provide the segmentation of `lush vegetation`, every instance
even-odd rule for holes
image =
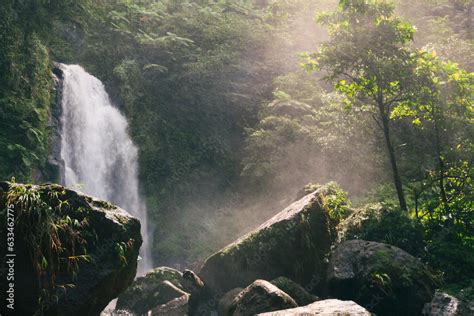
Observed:
[[[52,61],[79,63],[105,83],[113,99],[130,120],[130,132],[139,149],[140,179],[154,229],[154,259],[156,264],[187,264],[194,263],[269,216],[282,205],[292,200],[298,190],[310,181],[322,183],[335,180],[347,191],[357,207],[367,202],[380,202],[391,212],[371,212],[365,230],[351,235],[396,244],[429,262],[444,273],[448,283],[474,279],[473,147],[473,91],[474,85],[472,1],[398,1],[394,4],[372,0],[303,0],[151,1],[28,1],[2,1],[0,7],[0,177],[38,181],[48,153],[48,118],[53,97],[51,75]],[[318,24],[312,19],[318,11]]]

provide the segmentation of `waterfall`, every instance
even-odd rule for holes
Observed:
[[[130,212],[134,216],[140,220],[143,239],[143,244],[140,250],[141,259],[138,265],[138,274],[142,274],[151,268],[149,237],[147,229],[147,210],[140,198],[138,180],[137,149],[127,132],[128,126],[127,120],[111,102],[102,82],[88,73],[78,65],[61,65],[64,75],[63,87],[61,104],[62,108],[61,156],[65,164],[65,184],[69,187],[75,187],[85,193],[111,202]]]

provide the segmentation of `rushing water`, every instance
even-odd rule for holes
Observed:
[[[139,253],[142,258],[138,265],[138,273],[142,274],[151,268],[149,237],[147,230],[147,215],[146,208],[139,195],[137,169],[137,149],[127,132],[128,126],[126,119],[111,102],[102,82],[77,65],[62,65],[64,76],[62,98],[62,133],[61,155],[65,163],[65,176],[66,186],[73,187],[87,194],[110,201],[128,211],[141,221],[141,231],[144,241]]]

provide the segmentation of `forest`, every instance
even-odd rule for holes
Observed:
[[[15,209],[15,245],[31,265],[17,261],[15,269],[39,282],[30,297],[23,299],[16,284],[17,315],[96,315],[98,311],[63,307],[80,305],[81,294],[75,293],[69,304],[57,291],[79,291],[79,285],[104,259],[103,253],[92,255],[109,235],[119,239],[114,248],[124,280],[93,289],[110,300],[118,296],[118,304],[137,316],[167,302],[133,301],[125,291],[146,291],[145,278],[134,280],[140,239],[150,253],[139,252],[150,268],[160,267],[159,283],[169,280],[175,291],[190,293],[187,312],[172,314],[159,309],[153,315],[207,315],[201,306],[206,299],[210,310],[218,310],[215,294],[245,287],[220,315],[250,315],[306,305],[317,300],[261,310],[245,300],[245,292],[260,279],[269,281],[283,276],[293,280],[312,295],[329,299],[350,299],[376,315],[422,315],[423,304],[430,302],[435,289],[468,306],[451,313],[428,313],[424,315],[471,315],[474,311],[474,106],[474,1],[468,0],[0,0],[0,181],[1,255],[3,259],[1,312],[16,314],[5,306],[9,209]],[[74,182],[67,173],[86,156],[89,161],[114,158],[109,149],[70,155],[71,165],[64,165],[64,149],[75,144],[65,136],[65,103],[81,102],[81,94],[65,97],[86,76],[66,65],[79,65],[98,80],[92,89],[103,89],[114,110],[104,115],[104,122],[119,122],[132,141],[113,163],[110,190],[121,189],[109,196],[90,189],[78,173]],[[337,253],[342,256],[356,250],[342,247],[358,240],[390,245],[401,251],[392,261],[413,259],[424,267],[383,272],[372,257],[371,281],[355,294],[358,285],[339,284],[324,272],[312,288],[305,286],[318,269],[329,271],[337,262]],[[92,212],[96,208],[111,210],[114,203],[141,220],[141,237],[128,239],[126,232],[114,233],[110,223]],[[277,211],[298,208],[305,200],[297,221],[280,233]],[[133,195],[135,182],[121,182],[120,171],[127,170],[127,165],[136,184],[140,201],[129,205],[121,195]],[[286,267],[259,270],[254,266],[286,264],[274,248],[286,249],[285,256],[296,258]],[[320,219],[307,210],[325,210],[327,235],[320,235]],[[116,222],[140,236],[140,224],[117,217]],[[234,267],[245,251],[252,276]],[[93,130],[82,124],[76,136],[95,142]],[[412,291],[420,302],[401,304],[412,299],[399,293]],[[82,190],[105,201],[97,201],[73,192]],[[248,258],[251,251],[258,251],[257,264]],[[385,297],[374,305],[374,291]],[[135,205],[143,210],[145,221],[136,214]],[[115,148],[129,139],[114,138]],[[93,178],[102,172],[94,163]],[[427,288],[434,289],[427,297],[420,298]],[[294,229],[298,243],[290,245]],[[264,244],[271,250],[253,250]],[[20,304],[35,306],[33,312]],[[71,113],[69,120],[82,121]],[[230,280],[224,286],[225,270]],[[211,291],[216,302],[210,304]]]

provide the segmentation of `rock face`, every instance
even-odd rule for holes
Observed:
[[[95,199],[58,185],[26,185],[4,182],[0,182],[0,219],[2,223],[8,213],[7,209],[13,209],[15,216],[15,243],[14,247],[15,259],[15,312],[19,315],[32,315],[41,310],[48,315],[98,315],[113,298],[117,296],[130,285],[136,274],[138,253],[142,242],[139,221],[131,216],[125,211],[106,202]],[[0,248],[3,257],[7,249]],[[2,228],[7,226],[2,224],[1,234],[5,236]],[[38,304],[41,296],[42,303]]]
[[[280,277],[271,281],[271,283],[292,297],[296,302],[300,306],[304,306],[312,303],[318,300],[318,297],[310,294],[301,286],[293,281],[285,277]]]
[[[160,305],[168,303],[170,300],[184,295],[184,280],[181,272],[172,268],[164,267],[159,267],[152,270],[142,277],[138,277],[127,290],[118,297],[116,308],[118,310],[126,310],[138,314],[143,314]],[[173,297],[169,297],[170,285],[175,287],[174,293],[177,294]],[[182,292],[182,294],[178,294],[178,290]]]
[[[309,194],[282,211],[266,222],[254,231],[244,236],[208,258],[201,269],[199,274],[203,279],[206,286],[216,293],[224,293],[236,287],[245,287],[257,279],[271,280],[281,276],[287,277],[304,286],[309,285],[311,292],[318,292],[322,287],[326,270],[325,257],[330,250],[330,246],[333,239],[332,222],[329,216],[329,208],[326,203],[328,199],[336,193],[336,185],[326,185]]]
[[[362,316],[369,316],[372,314],[362,307],[358,305],[352,301],[343,301],[336,299],[328,299],[326,300],[319,301],[306,306],[295,308],[260,314],[258,315],[273,316],[294,316],[299,315],[303,316],[320,315],[328,316],[331,315],[337,316],[341,315]]]
[[[268,282],[263,280],[256,280],[236,296],[229,308],[228,315],[239,316],[248,316],[260,313],[286,309],[298,306],[296,302],[287,294]]]
[[[423,311],[423,315],[432,316],[469,316],[474,315],[474,301],[469,301],[461,300],[448,294],[443,292],[437,291],[434,296],[431,302],[425,304]]]
[[[331,255],[327,277],[330,296],[342,299],[351,299],[365,307],[370,311],[383,315],[418,315],[426,302],[431,301],[437,282],[424,265],[417,259],[399,248],[385,244],[360,240],[352,240],[340,244]]]

